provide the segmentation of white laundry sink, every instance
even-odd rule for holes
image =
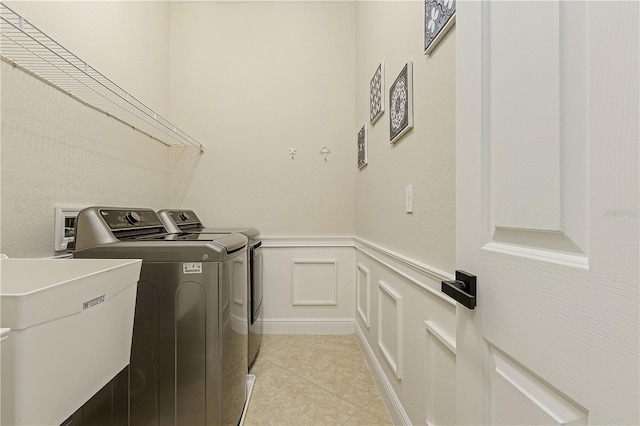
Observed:
[[[0,259],[0,326],[12,330],[1,346],[1,425],[59,425],[72,414],[129,363],[137,286],[141,265],[141,260],[87,259]]]

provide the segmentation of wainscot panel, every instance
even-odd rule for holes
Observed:
[[[264,291],[263,310],[265,334],[353,334],[356,302],[355,265],[355,256],[352,237],[263,237],[263,255]]]
[[[364,240],[355,238],[357,274],[367,271],[368,280],[378,284],[376,290],[371,293],[369,325],[361,314],[356,315],[356,333],[363,347],[366,358],[394,423],[407,425],[424,424],[432,425],[455,422],[455,335],[456,303],[440,292],[440,281],[454,279],[451,275],[388,250]]]

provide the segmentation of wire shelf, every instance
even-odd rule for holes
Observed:
[[[65,92],[84,103],[109,115],[129,125],[168,146],[184,146],[197,148],[204,152],[203,145],[85,62],[72,53],[0,1],[0,57]]]

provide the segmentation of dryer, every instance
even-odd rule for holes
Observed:
[[[257,229],[248,227],[242,228],[208,228],[204,226],[193,210],[164,209],[157,212],[165,227],[170,232],[193,232],[216,235],[233,232],[237,232],[246,236],[249,240],[248,257],[247,283],[249,302],[247,307],[248,311],[248,365],[250,370],[255,362],[260,348],[263,324],[262,318],[263,284],[263,264],[260,234]]]
[[[128,368],[128,384],[115,392],[127,393],[129,402],[128,425],[237,425],[241,418],[245,402],[247,365],[247,317],[245,309],[235,309],[234,288],[243,288],[245,277],[238,265],[244,266],[248,240],[240,233],[209,234],[189,233],[168,233],[156,213],[152,209],[93,207],[80,211],[76,221],[76,249],[72,255],[77,258],[142,258],[141,278],[138,287],[130,364]]]

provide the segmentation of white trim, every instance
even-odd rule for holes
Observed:
[[[264,248],[279,248],[302,247],[354,247],[354,237],[350,236],[318,237],[303,236],[303,237],[270,236],[270,237],[261,236],[262,246]]]
[[[358,237],[354,237],[355,248],[377,260],[378,259],[367,252],[361,247],[358,245],[363,245],[403,265],[411,268],[432,278],[437,281],[445,281],[454,279],[454,275],[422,263],[416,261],[410,258],[386,249],[373,243]]]
[[[364,355],[371,372],[377,384],[386,407],[391,417],[392,423],[410,426],[412,423],[401,402],[384,372],[383,368],[378,361],[364,334],[357,322],[355,325],[355,333],[363,349]]]
[[[369,252],[360,247],[356,246],[356,249],[359,250],[363,253],[387,268],[423,289],[429,292],[433,295],[454,306],[456,305],[455,300],[434,289],[430,286],[418,280],[395,267]],[[436,280],[453,280],[455,276],[449,275],[444,275],[444,272],[442,276]],[[420,264],[413,262],[410,264],[405,260],[407,266],[415,267]],[[425,271],[420,271],[430,276],[430,277],[435,278],[432,274]],[[381,248],[380,252],[386,255],[385,250]]]
[[[324,334],[331,335],[354,334],[354,318],[265,318],[263,321],[263,334]]]
[[[435,337],[455,355],[456,353],[456,343],[455,338],[452,338],[449,334],[445,332],[432,321],[428,320],[429,321],[425,321],[426,330]]]
[[[382,327],[383,323],[382,312],[382,297],[378,297],[378,347],[394,373],[397,379],[402,380],[402,374],[403,341],[402,337],[403,333],[403,325],[402,321],[403,317],[402,300],[402,296],[398,294],[395,290],[382,280],[378,281],[378,288],[388,295],[395,303],[396,309],[396,348],[397,350],[395,359],[386,347],[382,338]]]
[[[338,306],[338,282],[337,259],[292,259],[292,279],[291,284],[292,306]],[[296,265],[301,265],[304,264],[333,264],[333,276],[334,280],[333,285],[333,300],[298,300],[296,296],[296,285],[297,281],[296,274]]]
[[[358,251],[362,252],[383,265],[409,280],[420,287],[430,292],[455,306],[455,302],[451,298],[444,296],[441,292],[430,287],[426,284],[417,280],[383,260],[367,249],[382,255],[390,260],[398,263],[402,266],[408,267],[437,281],[447,281],[456,279],[453,274],[438,269],[382,247],[362,238],[355,236],[340,236],[318,237],[304,236],[300,237],[274,236],[270,236],[266,237],[262,236],[263,248],[329,247],[353,247]]]
[[[360,263],[356,263],[356,309],[360,317],[367,327],[370,328],[370,312],[371,292],[370,275],[370,271],[365,266]],[[360,308],[362,295],[360,289],[361,288],[360,275],[358,271],[362,271],[366,277],[366,312],[362,312]]]

